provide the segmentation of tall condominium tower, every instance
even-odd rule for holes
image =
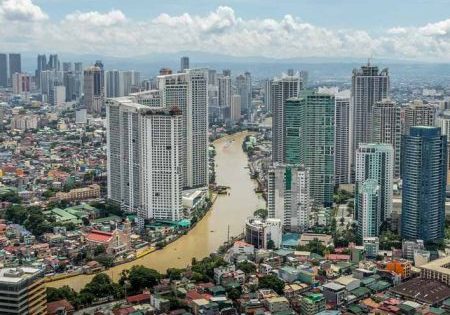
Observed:
[[[232,96],[231,111],[230,118],[233,122],[237,122],[240,120],[241,116],[241,96],[239,95],[234,95]]]
[[[349,159],[350,149],[349,145],[350,137],[350,99],[348,91],[345,93],[337,93],[335,97],[335,153],[334,180],[336,185],[350,183],[350,170]]]
[[[445,205],[447,170],[447,141],[446,136],[441,135],[440,128],[427,126],[418,126],[409,128],[409,134],[402,137],[402,151],[401,155],[403,184],[402,194],[401,234],[404,239],[413,240],[422,240],[426,242],[442,240],[444,236],[445,214]]]
[[[361,240],[365,237],[377,237],[382,223],[391,216],[392,209],[393,189],[393,180],[394,152],[391,144],[371,144],[360,144],[356,154],[355,198],[355,216],[358,221],[358,232]],[[366,211],[374,212],[374,202],[368,209],[367,204],[361,203],[361,194],[364,194],[364,198],[377,196],[378,200],[375,213],[366,213]],[[375,184],[370,183],[364,187],[367,181],[374,181]]]
[[[284,112],[285,139],[284,143],[285,161],[290,164],[303,164],[310,170],[310,185],[311,195],[316,204],[328,206],[332,204],[334,181],[334,123],[335,101],[334,96],[327,94],[323,94],[310,91],[304,91],[299,98],[292,98],[286,101],[283,112]]]
[[[73,71],[72,70],[72,62],[63,62],[62,70],[65,72]]]
[[[207,187],[209,182],[208,173],[208,119],[207,70],[201,69],[190,69],[183,73],[159,76],[159,87],[161,95],[162,105],[167,108],[175,106],[179,107],[182,112],[182,135],[183,139],[182,152],[183,187],[189,188],[198,187]]]
[[[229,76],[220,75],[217,77],[218,85],[218,102],[219,120],[225,120],[229,118],[230,110],[232,95],[232,90],[231,77]]]
[[[248,71],[246,73],[242,75],[242,74],[237,77],[236,78],[236,88],[237,94],[241,96],[241,113],[244,114],[249,113],[249,111],[251,107],[252,96],[251,95],[252,91],[251,82],[251,75]]]
[[[5,54],[0,54],[0,87],[6,88],[8,84],[8,72],[7,59],[7,55]]]
[[[21,54],[15,53],[10,53],[9,56],[9,78],[11,81],[11,86],[12,84],[12,78],[15,73],[20,73],[22,72],[21,61]]]
[[[305,231],[309,226],[309,216],[312,206],[312,202],[310,196],[310,185],[309,170],[303,166],[297,165],[290,165],[276,163],[269,169],[268,176],[268,214],[269,218],[275,218],[280,219],[284,228],[293,231]]]
[[[96,66],[92,66],[85,70],[84,71],[84,103],[89,113],[101,113],[103,108],[104,98],[104,76],[103,71],[100,67]]]
[[[60,62],[57,54],[50,54],[49,56],[49,60],[47,65],[47,69],[50,70],[54,70],[59,71],[60,69]]]
[[[180,72],[184,72],[188,69],[190,68],[189,61],[189,57],[185,56],[183,56],[182,58],[181,56],[180,63]]]
[[[408,135],[409,131],[412,126],[433,126],[435,121],[435,115],[436,109],[431,105],[425,104],[419,100],[415,101],[404,108],[404,121],[403,134]]]
[[[264,102],[265,110],[268,112],[272,112],[272,105],[271,101],[272,97],[271,96],[271,92],[272,80],[266,79],[263,83],[264,98]]]
[[[106,97],[111,98],[119,97],[120,96],[124,96],[123,91],[123,82],[120,71],[116,70],[112,70],[110,71],[106,71],[105,74]]]
[[[283,164],[285,156],[284,144],[285,140],[285,133],[286,129],[284,125],[284,117],[285,119],[284,110],[285,104],[288,99],[293,97],[297,97],[302,89],[303,91],[303,83],[298,73],[290,76],[285,74],[283,74],[281,78],[276,78],[272,81],[271,88],[271,104],[273,116],[272,119],[272,158],[273,162],[279,162]]]
[[[379,71],[378,67],[369,63],[359,69],[353,69],[351,95],[351,105],[352,109],[351,114],[351,145],[352,155],[350,156],[352,168],[354,170],[354,155],[360,143],[367,143],[371,142],[372,110],[375,103],[389,97],[390,82],[389,77],[388,70],[386,69]]]
[[[373,116],[372,139],[373,143],[387,143],[391,144],[394,150],[394,177],[397,178],[400,176],[400,164],[401,142],[401,134],[402,130],[401,119],[401,108],[394,102],[388,99],[376,103],[373,108]]]
[[[182,207],[182,175],[181,171],[182,141],[182,119],[181,112],[177,107],[167,108],[153,108],[138,103],[138,99],[131,96],[107,100],[107,134],[108,174],[108,198],[118,203],[126,211],[137,212],[141,225],[144,219],[156,219],[179,220],[181,215]]]
[[[41,72],[47,70],[47,62],[46,55],[44,54],[40,55],[40,53],[37,57],[37,68],[35,72],[35,79],[37,88],[41,89],[40,88],[40,82]]]

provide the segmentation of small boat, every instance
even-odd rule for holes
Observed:
[[[210,230],[211,233],[216,232],[214,230]]]

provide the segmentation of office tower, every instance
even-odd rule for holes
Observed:
[[[241,113],[244,114],[249,113],[251,106],[252,97],[251,92],[252,94],[251,79],[251,75],[248,71],[243,75],[239,75],[236,79],[236,86],[237,94],[240,95],[241,99]]]
[[[182,58],[181,56],[180,63],[180,72],[184,72],[188,69],[190,68],[189,63],[189,57],[185,56],[183,56]]]
[[[333,200],[334,176],[334,122],[335,100],[334,96],[327,94],[322,94],[310,91],[304,91],[299,98],[292,98],[286,101],[284,108],[285,142],[285,161],[289,164],[303,164],[309,169],[310,175],[310,185],[311,195],[316,204],[328,206],[332,204]]]
[[[63,62],[63,71],[66,72],[72,71],[72,63],[70,62]]]
[[[190,69],[183,73],[167,75],[158,77],[162,103],[164,107],[169,108],[176,106],[182,110],[183,125],[182,135],[183,139],[182,153],[183,187],[189,188],[198,187],[204,187],[208,186],[208,108],[207,82],[207,70],[201,69]]]
[[[299,75],[299,74],[290,76],[285,74],[283,74],[281,78],[275,78],[272,83],[271,88],[271,101],[273,117],[272,118],[272,158],[273,162],[284,162],[284,157],[285,153],[284,149],[285,133],[286,130],[284,126],[284,108],[286,100],[293,97],[297,97],[302,89],[303,91],[303,84]]]
[[[225,69],[222,71],[222,75],[224,76],[231,77],[231,70],[227,69]]]
[[[264,104],[266,112],[270,113],[271,111],[272,113],[271,94],[271,86],[273,81],[268,79],[263,82],[264,98]]]
[[[47,303],[46,290],[44,280],[44,271],[39,269],[28,267],[19,267],[15,268],[4,268],[0,269],[0,314],[30,314],[43,315],[47,314]]]
[[[390,218],[392,212],[393,184],[394,152],[393,148],[391,144],[372,144],[374,143],[365,144],[361,143],[358,148],[356,154],[355,197],[355,217],[358,221],[358,235],[361,240],[365,237],[373,237],[378,236],[380,227],[383,222]],[[372,198],[377,198],[377,203],[373,202]]]
[[[379,235],[381,224],[380,201],[380,187],[375,179],[368,179],[358,186],[358,192],[355,196],[355,201],[358,220],[358,230],[357,235],[360,242],[369,237],[375,237]]]
[[[104,99],[104,77],[102,69],[98,66],[92,66],[85,70],[84,71],[84,103],[89,113],[101,113],[103,107]]]
[[[51,91],[49,98],[49,103],[50,103],[54,106],[60,108],[63,106],[66,101],[66,87],[63,85],[55,85]]]
[[[401,234],[404,239],[411,240],[422,240],[426,242],[438,241],[444,239],[445,209],[447,171],[447,137],[441,134],[440,128],[427,126],[414,126],[409,129],[409,135],[403,135],[402,140],[402,150],[401,155],[403,187],[402,185],[402,192]]]
[[[19,73],[15,72],[11,77],[12,83],[12,89],[14,94],[19,94],[17,95],[29,93],[31,88],[31,79],[29,75],[24,73]]]
[[[9,56],[9,78],[12,79],[12,76],[16,73],[20,73],[22,72],[21,67],[21,55],[16,53],[10,53]]]
[[[231,105],[232,88],[231,81],[231,77],[229,76],[219,75],[217,79],[218,81],[218,103],[219,119],[221,120],[225,120],[229,118],[229,108]]]
[[[241,96],[239,95],[234,95],[232,96],[231,109],[231,115],[230,119],[234,122],[238,122],[240,120],[241,116]]]
[[[336,185],[350,183],[350,170],[349,159],[350,149],[349,145],[350,139],[350,100],[349,95],[340,94],[338,93],[335,97],[335,163],[335,172],[334,179]]]
[[[50,70],[54,70],[59,71],[60,69],[60,63],[57,54],[50,54],[49,56],[49,60],[47,65],[47,69]]]
[[[435,108],[431,105],[425,104],[421,100],[415,101],[404,108],[404,123],[403,134],[408,135],[409,131],[412,126],[433,126],[435,119]]]
[[[268,176],[268,197],[267,201],[268,207],[268,217],[280,219],[284,228],[293,231],[305,231],[309,226],[309,217],[312,206],[312,202],[310,194],[310,173],[308,169],[301,165],[283,164],[276,163],[269,169]]]
[[[74,67],[75,73],[77,73],[82,74],[83,72],[83,66],[81,62],[76,62],[74,63]]]
[[[444,110],[436,119],[436,126],[441,128],[441,133],[447,137],[447,144],[450,148],[450,110]],[[447,164],[450,168],[450,155],[448,155],[448,160]]]
[[[368,64],[358,69],[354,69],[352,77],[351,100],[351,135],[350,139],[351,143],[351,163],[352,171],[354,171],[354,163],[355,153],[360,143],[367,143],[371,142],[372,128],[372,110],[375,103],[383,100],[389,97],[390,82],[388,70],[386,69],[379,71],[378,67]]]
[[[40,84],[41,72],[46,70],[47,68],[47,62],[46,55],[44,54],[40,55],[40,53],[37,57],[37,68],[35,72],[35,78],[36,86],[39,90],[41,88]]]
[[[122,96],[124,96],[123,91],[123,83],[120,71],[116,70],[112,70],[110,71],[106,71],[105,74],[106,96],[106,97],[111,98]]]
[[[300,77],[303,83],[303,85],[306,89],[308,82],[308,72],[306,71],[300,71],[299,74],[300,72]]]
[[[137,212],[141,229],[145,219],[161,219],[175,221],[180,220],[182,213],[182,174],[181,170],[182,152],[182,119],[181,112],[178,107],[166,108],[151,108],[138,102],[131,96],[107,100],[107,114],[108,198],[118,203],[124,211]]]
[[[6,88],[8,85],[8,74],[7,59],[7,55],[5,54],[0,54],[0,87]]]
[[[387,143],[391,144],[394,150],[394,177],[397,178],[400,176],[400,165],[401,143],[401,109],[396,103],[388,99],[375,103],[373,110],[372,142],[376,143]]]

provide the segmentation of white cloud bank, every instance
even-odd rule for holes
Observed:
[[[288,15],[281,19],[245,19],[238,17],[232,8],[223,6],[204,16],[186,14],[175,16],[164,13],[151,20],[135,21],[128,18],[119,9],[104,13],[95,11],[89,12],[73,12],[60,21],[51,21],[46,14],[30,0],[0,0],[0,41],[5,51],[50,51],[80,53],[94,53],[112,56],[132,56],[156,53],[186,51],[198,51],[236,56],[259,56],[279,58],[312,57],[366,57],[370,56],[392,58],[415,58],[425,60],[450,60],[450,19],[415,27],[395,27],[375,36],[364,30],[343,30],[329,29],[304,22],[300,18]]]

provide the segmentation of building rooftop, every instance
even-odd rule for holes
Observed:
[[[39,274],[41,271],[40,269],[28,267],[22,267],[20,268],[4,268],[0,269],[0,284],[15,284]]]
[[[450,256],[446,256],[448,257],[441,258],[430,262],[421,266],[420,265],[420,269],[425,269],[434,271],[439,272],[443,274],[450,275]]]
[[[395,287],[391,289],[391,292],[414,300],[432,305],[444,301],[450,297],[450,288],[444,284],[443,284],[438,281],[418,278],[414,278]]]

